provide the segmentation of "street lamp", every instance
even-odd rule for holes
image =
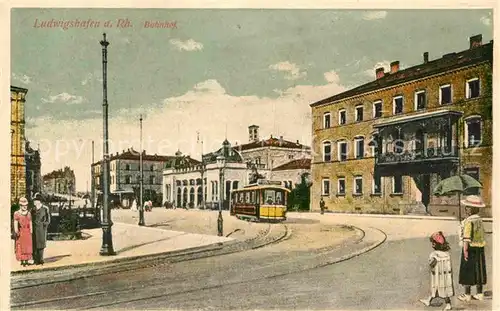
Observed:
[[[219,213],[217,222],[218,226],[218,236],[223,236],[223,224],[222,211],[222,207],[224,199],[224,189],[223,185],[224,181],[224,171],[226,159],[223,155],[221,155],[216,158],[217,166],[219,169],[219,182],[220,186],[219,187],[220,191],[219,200]]]
[[[145,226],[144,214],[143,197],[143,158],[142,156],[143,152],[142,139],[142,113],[140,116],[140,185],[139,200],[140,204],[139,209],[139,221],[138,225],[141,226]]]
[[[100,42],[102,49],[103,80],[103,181],[102,185],[103,199],[102,205],[103,210],[102,214],[101,225],[103,231],[102,242],[100,253],[103,256],[115,255],[116,254],[113,249],[112,236],[111,228],[113,224],[111,220],[111,211],[109,207],[109,200],[108,196],[110,191],[109,176],[109,161],[108,138],[108,113],[107,90],[107,48],[109,43],[106,39],[106,35],[104,32],[103,38]]]

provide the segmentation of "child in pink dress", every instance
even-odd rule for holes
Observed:
[[[449,252],[450,247],[443,234],[441,231],[435,233],[429,238],[434,251],[429,256],[429,260],[431,283],[431,294],[428,298],[419,300],[425,305],[429,306],[433,298],[439,297],[445,299],[446,304],[443,310],[452,310],[450,297],[454,296],[454,291],[451,258]]]

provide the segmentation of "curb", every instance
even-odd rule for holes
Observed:
[[[340,213],[336,212],[326,211],[325,214],[332,215],[340,215],[354,217],[362,217],[383,218],[406,219],[410,219],[433,220],[439,220],[458,221],[458,219],[454,217],[448,216],[438,216],[416,215],[403,215],[381,214],[368,214],[346,213]],[[291,212],[292,213],[303,214],[307,215],[308,214],[320,214],[320,212],[311,212],[307,213]],[[483,222],[493,222],[493,218],[483,218]]]

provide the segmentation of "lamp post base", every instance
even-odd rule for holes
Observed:
[[[102,225],[103,234],[102,237],[102,244],[101,249],[99,254],[102,256],[109,256],[116,255],[116,253],[113,248],[112,237],[111,225],[109,224],[105,224],[107,225]]]
[[[219,209],[219,213],[217,221],[218,229],[218,236],[223,236],[223,222],[222,213]]]
[[[144,213],[144,211],[140,211],[139,214],[139,221],[138,225],[141,226],[145,226]]]

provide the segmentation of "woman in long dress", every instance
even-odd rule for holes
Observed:
[[[459,277],[459,284],[464,285],[465,293],[459,296],[458,299],[463,301],[468,302],[472,299],[479,300],[483,300],[483,287],[487,282],[486,262],[484,248],[486,244],[485,237],[485,231],[483,226],[482,219],[479,215],[479,209],[486,206],[479,196],[471,195],[460,202],[466,207],[466,212],[469,216],[463,221],[461,237],[463,247],[462,250]],[[471,287],[476,285],[476,294],[471,296]]]
[[[24,197],[19,200],[20,209],[14,213],[14,229],[16,237],[15,244],[15,248],[16,260],[20,261],[22,266],[28,265],[28,261],[32,259],[33,252],[32,237],[32,221],[30,212],[28,210],[28,200]]]

